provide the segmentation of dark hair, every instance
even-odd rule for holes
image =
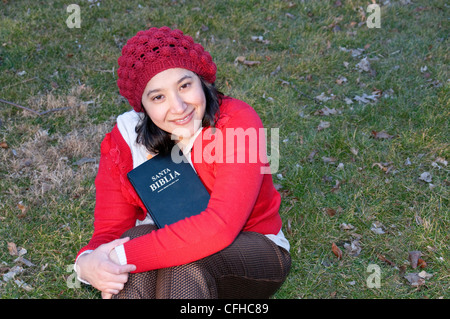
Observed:
[[[145,146],[149,152],[164,155],[169,154],[176,142],[172,139],[171,134],[161,129],[153,123],[153,122],[142,105],[144,116],[141,121],[137,124],[136,129],[137,137],[136,142]],[[202,122],[202,127],[214,127],[219,115],[219,108],[222,100],[223,94],[216,89],[215,85],[207,82],[199,76],[203,90],[205,95],[206,103],[205,113]]]

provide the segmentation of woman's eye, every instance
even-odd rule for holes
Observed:
[[[158,95],[153,97],[152,96],[152,101],[157,101],[162,99],[164,97],[162,95]]]
[[[182,84],[180,88],[183,89],[184,89],[190,86],[192,84],[190,83],[186,83]]]

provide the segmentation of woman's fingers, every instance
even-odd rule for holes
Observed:
[[[124,287],[124,283],[112,282],[103,282],[101,286],[97,287],[97,289],[105,293],[112,294],[118,294]]]
[[[128,237],[124,237],[126,238],[121,238],[114,240],[108,244],[114,245],[113,246],[113,248],[115,247],[123,244],[130,240],[130,238]]]
[[[112,298],[112,294],[110,293],[103,292],[101,293],[102,299],[110,299]]]
[[[128,278],[128,272],[126,271],[122,271],[123,269],[127,270],[126,268],[118,265],[112,264],[111,265],[107,264],[109,265],[104,265],[103,271],[99,274],[99,279],[103,282],[112,282],[123,283],[127,282]]]
[[[128,237],[124,237],[126,238],[120,238],[112,241],[108,243],[103,244],[97,248],[97,249],[107,253],[109,254],[110,251],[116,247],[125,243],[131,239]]]
[[[105,262],[103,265],[103,270],[112,275],[118,276],[124,274],[128,275],[128,273],[133,271],[136,270],[136,266],[131,264],[121,265],[116,264],[113,262]]]
[[[122,238],[100,246],[92,252],[82,257],[78,260],[78,265],[82,278],[88,281],[92,286],[105,293],[105,297],[112,297],[108,294],[116,294],[123,289],[124,285],[128,280],[128,274],[131,272],[136,270],[136,266],[131,264],[121,265],[113,261],[109,256],[110,252],[117,246],[127,242],[130,238]]]

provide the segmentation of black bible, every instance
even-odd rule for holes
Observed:
[[[186,159],[176,144],[171,154],[165,155],[157,155],[141,164],[132,170],[127,174],[128,178],[150,214],[157,227],[162,228],[166,226],[188,217],[199,214],[206,209],[210,198],[209,194],[191,165]]]

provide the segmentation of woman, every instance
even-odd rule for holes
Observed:
[[[89,283],[101,291],[104,298],[269,298],[284,282],[290,267],[289,245],[281,230],[282,223],[279,215],[280,195],[275,189],[270,174],[262,174],[268,165],[266,157],[254,157],[255,144],[249,141],[243,145],[241,136],[229,134],[255,132],[259,147],[265,149],[261,120],[253,109],[243,102],[223,95],[215,90],[216,67],[209,53],[181,31],[163,27],[139,32],[127,42],[118,61],[118,85],[120,92],[134,109],[119,116],[115,126],[102,142],[99,170],[96,179],[96,200],[94,232],[90,241],[77,255],[76,270],[81,281]],[[211,196],[207,209],[199,214],[159,229],[154,224],[126,176],[128,172],[153,156],[170,153],[174,143],[180,147]]]

